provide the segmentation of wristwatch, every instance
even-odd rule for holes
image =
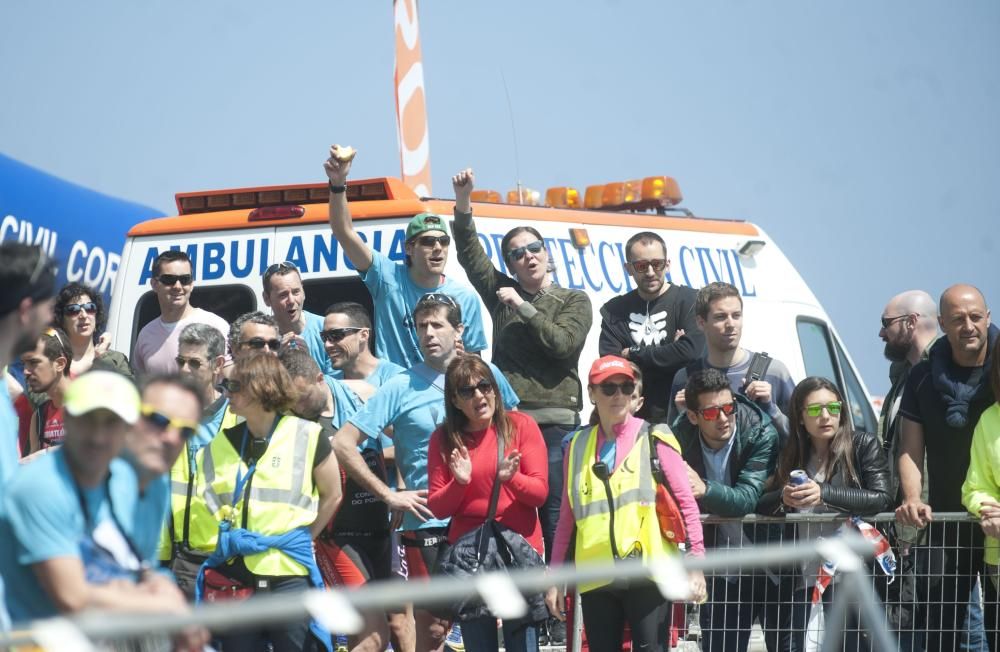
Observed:
[[[333,185],[332,181],[328,183],[330,192],[336,194],[345,192],[347,188],[347,185]]]

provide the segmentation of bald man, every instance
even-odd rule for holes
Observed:
[[[904,525],[923,527],[932,520],[934,512],[965,512],[960,491],[970,462],[970,449],[973,431],[981,415],[995,400],[990,387],[988,368],[1000,331],[990,323],[990,314],[981,291],[971,285],[954,285],[941,294],[938,321],[945,335],[932,345],[926,359],[917,363],[909,374],[900,404],[901,442],[898,464],[903,503],[896,511],[897,520]],[[914,549],[917,555],[934,555],[936,582],[926,587],[927,622],[936,623],[927,633],[926,650],[958,650],[969,602],[955,596],[969,596],[978,572],[983,572],[983,534],[979,527],[942,523],[928,527],[928,547]],[[996,632],[999,624],[997,609],[986,609],[986,632]],[[982,583],[987,603],[996,604],[996,589],[990,580]],[[920,496],[926,456],[929,493],[926,504]]]

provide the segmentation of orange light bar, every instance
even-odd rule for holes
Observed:
[[[476,202],[493,203],[502,203],[501,196],[499,192],[492,190],[474,190],[471,194],[471,200]]]
[[[540,192],[526,188],[521,188],[520,191],[516,190],[510,190],[507,194],[507,203],[517,205],[536,206],[540,205]]]
[[[592,185],[585,188],[585,199],[584,206],[588,209],[600,209],[603,205],[603,197],[604,185]]]
[[[642,185],[641,196],[643,201],[655,201],[664,206],[674,206],[678,204],[682,201],[683,197],[677,183],[673,178],[666,176],[645,177],[642,181]]]
[[[187,193],[177,193],[176,198],[179,215],[246,208],[251,209],[266,206],[295,205],[326,203],[329,199],[329,189],[327,183],[277,187],[248,188]],[[346,193],[349,201],[372,201],[405,198],[402,189],[390,187],[397,181],[390,179],[349,181]]]
[[[602,206],[607,207],[616,207],[624,204],[625,184],[621,182],[613,182],[605,185],[602,194]]]
[[[546,194],[545,205],[558,208],[580,208],[582,207],[580,194],[578,190],[572,187],[553,187],[546,190]]]
[[[635,203],[641,201],[642,197],[642,190],[643,180],[639,179],[637,180],[631,180],[624,183],[623,199],[622,203],[627,204]]]

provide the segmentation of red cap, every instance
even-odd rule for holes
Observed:
[[[593,363],[589,373],[589,384],[594,385],[599,384],[611,377],[617,375],[625,375],[631,380],[635,381],[635,375],[631,364],[626,360],[618,356],[608,355],[598,359]]]

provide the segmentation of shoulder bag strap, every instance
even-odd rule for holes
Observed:
[[[482,564],[485,558],[488,548],[488,543],[493,530],[493,523],[496,513],[501,482],[499,478],[500,466],[503,459],[504,451],[504,443],[502,438],[497,432],[497,467],[488,512],[484,523],[480,530],[477,555],[478,564]]]

